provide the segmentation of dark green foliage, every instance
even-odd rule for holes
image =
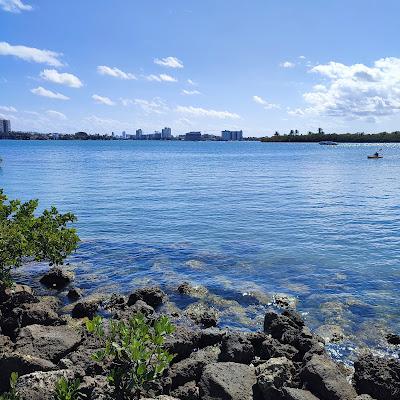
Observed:
[[[0,190],[0,282],[9,287],[13,283],[11,275],[12,268],[20,266],[25,259],[32,259],[36,261],[47,261],[54,264],[62,264],[63,260],[76,249],[79,238],[76,233],[75,229],[67,227],[68,224],[76,221],[76,217],[72,213],[60,214],[54,206],[49,210],[44,210],[40,216],[36,217],[34,214],[38,206],[38,200],[33,200],[23,203],[18,200],[12,200],[8,201],[1,188]]]
[[[110,320],[107,333],[101,317],[96,317],[86,324],[88,331],[94,334],[104,342],[104,348],[93,355],[93,359],[97,361],[107,360],[111,362],[111,367],[108,379],[114,390],[118,399],[136,399],[142,391],[146,389],[148,385],[161,375],[171,362],[174,356],[164,349],[165,336],[172,333],[174,328],[168,318],[163,316],[150,323],[143,314],[136,314],[127,321]]]
[[[18,374],[15,372],[14,371],[11,375],[10,380],[10,391],[7,393],[2,394],[4,395],[0,395],[0,400],[19,400],[19,397],[16,388],[16,386],[18,378]]]
[[[70,381],[63,377],[62,377],[56,382],[55,395],[55,400],[80,400],[86,397],[79,392],[80,381],[81,380],[77,379]]]

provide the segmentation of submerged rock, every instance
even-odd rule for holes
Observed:
[[[149,305],[154,308],[160,305],[166,301],[167,297],[165,293],[161,289],[157,287],[144,287],[146,288],[141,288],[130,294],[128,301],[128,306],[134,305],[138,300],[142,300]]]
[[[192,285],[187,282],[185,282],[180,285],[179,285],[177,289],[178,293],[189,296],[199,298],[205,297],[208,293],[208,291],[204,286],[198,285]]]
[[[392,358],[386,359],[375,356],[371,354],[367,354],[360,357],[354,364],[355,371],[354,376],[354,383],[358,393],[361,394],[368,394],[378,400],[392,400],[400,398],[400,361]]]
[[[390,333],[386,335],[387,342],[390,344],[395,345],[400,345],[400,335],[392,334],[394,333]]]
[[[208,364],[204,369],[199,385],[201,399],[206,400],[253,400],[253,390],[256,383],[256,377],[254,367],[231,362],[222,362],[220,363],[216,363]]]
[[[287,309],[295,309],[299,300],[295,297],[286,294],[278,293],[273,296],[273,301],[276,306],[279,307]]]
[[[47,287],[57,289],[61,289],[68,285],[74,278],[73,272],[65,270],[57,266],[50,269],[40,280],[41,283]]]
[[[67,295],[68,299],[72,301],[76,301],[82,297],[83,293],[83,292],[81,289],[77,288],[72,288],[68,291]]]

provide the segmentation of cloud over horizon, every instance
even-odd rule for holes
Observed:
[[[238,114],[226,111],[219,111],[211,109],[205,109],[200,107],[186,106],[176,106],[176,112],[188,115],[200,117],[208,117],[222,119],[239,119],[241,118]]]

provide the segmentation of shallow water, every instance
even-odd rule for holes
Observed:
[[[54,204],[64,211],[73,211],[79,218],[78,227],[82,243],[70,262],[75,265],[79,283],[87,292],[116,291],[127,292],[136,285],[159,282],[171,293],[179,282],[186,281],[206,286],[210,291],[207,301],[223,309],[222,325],[256,328],[261,324],[263,311],[271,299],[261,294],[288,293],[298,298],[298,307],[314,329],[323,324],[340,324],[352,343],[339,349],[343,354],[364,343],[380,347],[380,334],[384,329],[400,333],[400,211],[400,148],[399,144],[372,145],[342,144],[335,147],[312,144],[181,142],[82,142],[0,141],[0,155],[4,160],[0,172],[0,185],[11,198],[40,198],[42,208]],[[383,147],[384,159],[367,161],[367,155]],[[186,299],[172,295],[178,305],[185,305]]]

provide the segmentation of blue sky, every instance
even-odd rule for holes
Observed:
[[[166,0],[162,1],[102,0],[45,0],[0,0],[0,116],[11,119],[13,129],[49,132],[73,132],[80,130],[105,133],[126,131],[130,133],[139,127],[148,133],[169,125],[177,135],[193,129],[216,134],[222,129],[243,129],[246,136],[259,136],[296,129],[301,132],[314,131],[321,125],[328,132],[400,130],[400,45],[398,39],[400,4],[399,0],[251,0],[246,2],[235,0]]]

